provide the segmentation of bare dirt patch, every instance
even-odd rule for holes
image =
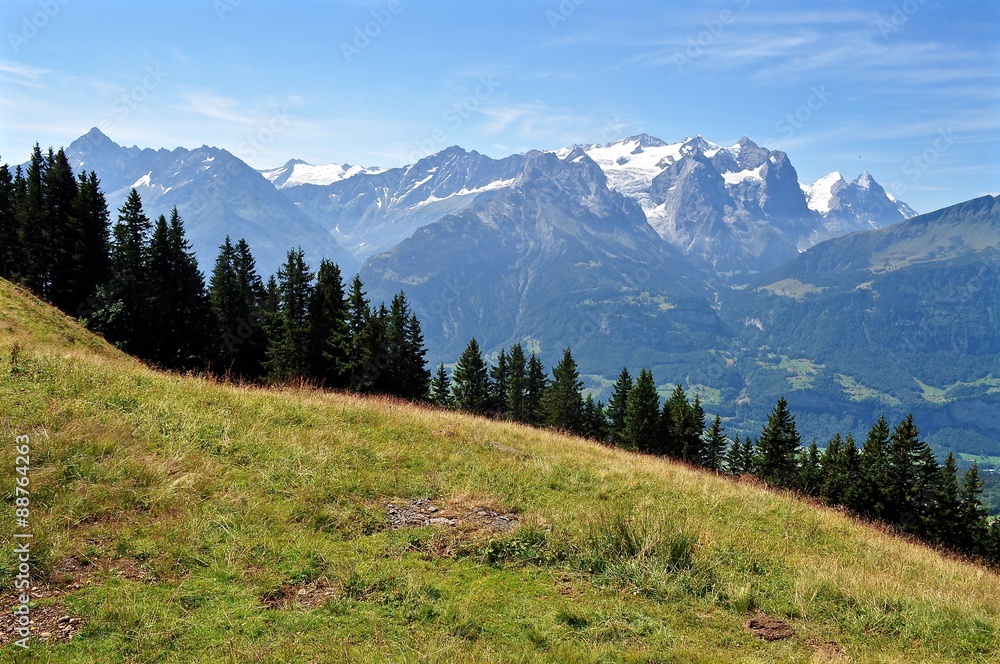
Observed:
[[[766,615],[759,615],[750,619],[745,623],[744,628],[748,632],[768,641],[776,641],[791,638],[795,633],[794,629],[786,621]]]
[[[814,640],[810,640],[807,644],[814,648],[814,652],[811,661],[816,663],[829,662],[836,662],[843,661],[847,659],[845,651],[834,641],[830,641],[822,642]]]
[[[323,579],[310,583],[285,583],[273,591],[260,596],[260,601],[269,609],[282,609],[291,607],[313,609],[321,607],[329,600],[338,597],[338,591],[327,581]]]
[[[503,513],[485,506],[470,505],[457,502],[446,502],[436,503],[426,499],[418,499],[407,503],[397,501],[386,503],[385,508],[392,529],[399,529],[409,527],[438,526],[460,529],[464,531],[477,531],[506,532],[515,528],[519,522],[515,514]]]
[[[65,605],[59,600],[38,604],[39,599],[43,601],[59,597],[66,592],[45,587],[33,587],[31,593],[30,614],[31,628],[29,644],[39,641],[46,643],[71,640],[85,624],[82,618],[71,613]],[[20,605],[18,592],[7,596],[4,603],[6,610],[0,614],[0,647],[6,646],[23,637],[14,631],[17,626],[17,619],[12,610]]]

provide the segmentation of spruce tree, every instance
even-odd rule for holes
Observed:
[[[983,554],[989,554],[989,532],[988,511],[982,504],[980,500],[983,487],[983,483],[979,476],[978,465],[974,463],[965,473],[962,480],[959,495],[959,515],[958,522],[961,526],[962,530],[958,545],[960,549],[970,553]]]
[[[548,380],[542,362],[536,353],[532,352],[529,358],[525,392],[525,424],[538,425],[542,423],[544,415],[543,408],[543,398],[548,385]]]
[[[888,467],[888,454],[891,434],[889,426],[883,415],[870,430],[861,450],[859,460],[859,474],[857,480],[848,490],[845,503],[853,512],[870,519],[878,519],[883,517],[887,499],[885,490],[888,485],[889,474]]]
[[[508,410],[508,395],[510,371],[508,360],[508,356],[505,349],[501,349],[497,357],[495,364],[490,368],[491,382],[491,391],[492,407],[496,417],[501,418],[505,418]]]
[[[595,400],[592,394],[588,394],[584,402],[583,409],[582,426],[581,435],[587,438],[598,441],[606,441],[608,437],[608,422],[603,403]]]
[[[206,341],[212,328],[210,308],[203,279],[190,245],[186,239],[181,218],[174,207],[169,224],[162,214],[156,222],[149,248],[147,297],[149,306],[146,357],[164,367],[176,369],[188,369],[204,366],[208,353]]]
[[[490,385],[488,368],[476,339],[473,337],[460,357],[453,374],[452,389],[455,405],[458,409],[478,415],[487,415],[490,411]]]
[[[450,408],[453,404],[453,400],[450,389],[450,379],[443,363],[438,366],[437,370],[431,381],[430,388],[430,400],[432,404],[442,408]]]
[[[783,397],[778,401],[762,431],[758,444],[758,475],[766,482],[775,486],[788,488],[794,485],[796,474],[796,460],[801,440],[797,431],[794,417],[788,409],[787,400]]]
[[[623,367],[621,372],[613,387],[612,394],[607,407],[607,413],[610,431],[610,440],[613,444],[621,446],[625,441],[625,431],[628,397],[634,386],[632,378],[627,367]]]
[[[279,300],[274,327],[274,335],[270,342],[267,365],[273,379],[282,380],[308,377],[310,373],[310,336],[309,305],[314,290],[312,273],[305,261],[303,249],[299,248],[288,251],[286,261],[279,270],[277,280]]]
[[[87,300],[94,295],[98,288],[108,283],[111,278],[110,263],[110,216],[105,198],[100,188],[100,182],[95,172],[91,171],[89,175],[81,172],[78,177],[77,195],[73,207],[79,230],[77,264],[73,283],[69,285],[70,300],[76,303],[72,313],[80,316],[83,311],[89,311]]]
[[[149,342],[152,336],[151,327],[152,314],[148,295],[150,290],[148,271],[150,233],[152,225],[143,210],[141,199],[133,188],[118,213],[118,220],[114,228],[114,239],[111,257],[112,278],[107,285],[99,288],[88,318],[94,328],[126,352],[139,357],[149,357]]]
[[[624,443],[623,448],[649,453],[659,451],[657,440],[659,435],[660,417],[659,397],[657,393],[652,371],[642,368],[633,388],[629,394],[627,407]]]
[[[825,482],[824,464],[815,438],[808,448],[802,451],[799,466],[799,479],[797,485],[797,489],[804,494],[810,496],[818,496]]]
[[[506,417],[517,422],[526,422],[527,362],[521,343],[516,343],[511,348],[507,362],[508,371],[506,405],[507,405]]]
[[[20,246],[17,219],[15,212],[15,189],[13,177],[6,163],[0,165],[0,277],[10,280],[14,278],[16,268],[20,258]]]
[[[255,261],[247,243],[241,239],[234,247],[228,235],[220,249],[209,283],[209,300],[216,329],[215,333],[216,345],[215,354],[219,371],[240,378],[252,380],[262,378],[265,372],[264,365],[267,358],[267,318],[264,314],[266,290],[256,270]]]
[[[545,393],[543,406],[545,411],[546,424],[553,428],[578,434],[582,432],[583,420],[583,402],[582,391],[583,383],[580,379],[576,363],[569,348],[565,348],[561,361],[552,369],[553,378]]]
[[[725,461],[726,451],[728,443],[720,415],[716,415],[707,433],[707,438],[705,446],[703,461],[703,465],[710,470],[717,472],[721,472]]]
[[[46,162],[37,143],[34,147],[20,187],[14,186],[17,199],[16,213],[20,247],[22,252],[17,273],[21,281],[42,299],[49,299],[50,270],[53,263],[52,246],[52,231],[45,211],[44,186]]]
[[[685,415],[682,437],[682,458],[689,463],[699,465],[703,463],[705,443],[703,438],[705,427],[705,415],[700,400],[700,396],[696,394],[694,401],[688,409]]]
[[[350,343],[349,361],[350,389],[358,391],[363,390],[366,385],[365,372],[370,359],[370,345],[367,341],[369,322],[372,316],[370,304],[363,289],[363,283],[359,276],[355,275],[348,294],[348,301],[349,323],[348,327]]]
[[[349,327],[349,315],[344,284],[339,266],[326,259],[322,259],[317,274],[316,282],[309,304],[310,333],[309,348],[311,376],[324,386],[334,388],[344,388],[348,386],[348,354],[350,350]]]
[[[694,427],[694,415],[682,385],[678,383],[664,406],[661,416],[659,453],[675,458],[684,458],[686,449],[691,444],[690,435]]]
[[[933,514],[928,532],[929,538],[933,541],[950,546],[961,548],[966,543],[962,541],[962,521],[959,483],[957,462],[953,454],[949,453],[939,469],[940,476],[938,482],[939,490],[937,507]]]
[[[424,344],[424,338],[419,320],[415,314],[411,313],[406,326],[405,335],[405,343],[402,362],[402,370],[404,378],[403,397],[412,400],[424,400],[428,398],[431,378],[427,365],[426,359],[427,349]]]
[[[917,465],[922,445],[912,413],[896,425],[891,433],[886,466],[886,476],[883,482],[886,501],[883,518],[891,524],[899,525],[910,531],[917,530],[919,521],[915,503],[918,482]]]
[[[56,154],[49,150],[43,181],[43,213],[48,234],[47,258],[50,262],[47,268],[49,283],[46,297],[57,307],[68,313],[74,313],[78,305],[86,295],[82,286],[86,276],[82,273],[82,232],[75,208],[75,203],[79,193],[76,179],[64,151],[60,149]]]

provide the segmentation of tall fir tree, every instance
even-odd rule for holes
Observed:
[[[21,255],[17,219],[15,212],[15,189],[14,180],[7,164],[3,162],[0,166],[0,277],[10,280],[14,277]]]
[[[649,453],[657,453],[661,450],[658,442],[660,422],[660,416],[659,397],[657,393],[652,372],[643,367],[629,395],[626,416],[624,448]]]
[[[96,293],[98,288],[108,283],[111,279],[110,258],[110,215],[105,198],[100,188],[100,181],[95,172],[91,171],[89,175],[83,172],[78,175],[77,195],[73,205],[79,229],[77,263],[74,280],[69,287],[69,300],[74,303],[72,313],[81,316],[85,311],[89,312],[87,300]]]
[[[509,359],[506,350],[502,348],[497,357],[496,362],[490,367],[491,385],[491,391],[492,407],[496,417],[502,418],[506,418],[508,409],[508,395],[510,374]]]
[[[46,161],[37,142],[33,149],[23,178],[15,188],[17,204],[15,211],[22,254],[17,273],[18,278],[41,298],[48,299],[49,295],[50,269],[53,262],[51,237],[53,233],[45,213],[44,186]]]
[[[309,302],[310,333],[309,348],[311,376],[324,386],[332,388],[347,388],[348,355],[350,351],[349,316],[345,288],[339,266],[326,259],[322,259],[316,277],[316,283]]]
[[[270,341],[267,366],[273,379],[285,380],[310,376],[310,333],[309,306],[314,288],[312,271],[305,262],[303,249],[297,248],[288,252],[286,261],[279,270],[277,278],[279,302],[274,323],[273,337]]]
[[[911,532],[916,531],[919,525],[919,519],[915,504],[918,481],[917,467],[922,445],[912,413],[896,425],[891,433],[886,466],[886,476],[883,481],[886,500],[883,518],[891,524],[898,525]]]
[[[623,367],[618,378],[614,384],[607,408],[610,432],[610,442],[621,447],[625,442],[627,408],[629,395],[634,386],[632,378],[627,367]]]
[[[211,309],[205,288],[204,278],[199,270],[195,256],[185,234],[183,223],[175,206],[169,222],[161,215],[156,222],[149,248],[147,297],[149,310],[147,346],[147,358],[170,369],[190,369],[204,366],[210,353],[206,342],[212,328]]]
[[[888,460],[891,430],[883,415],[870,430],[859,454],[859,473],[858,480],[848,490],[845,503],[853,512],[870,519],[879,519],[884,515],[887,497],[885,490],[888,484]]]
[[[547,425],[553,428],[578,434],[582,432],[584,403],[581,391],[583,386],[576,363],[572,356],[571,349],[565,348],[561,359],[553,369],[551,382],[545,393],[544,404]]]
[[[542,423],[544,415],[543,408],[543,397],[548,386],[548,382],[542,362],[536,353],[532,352],[529,357],[525,393],[525,424],[538,425]]]
[[[473,337],[460,357],[453,374],[452,383],[452,389],[455,405],[458,409],[478,415],[485,415],[490,413],[491,408],[489,372],[477,340]]]
[[[659,453],[675,458],[684,458],[685,448],[690,442],[688,437],[693,427],[693,417],[686,393],[681,384],[677,384],[669,399],[665,402],[661,416],[660,433],[660,446]]]
[[[370,345],[367,341],[369,335],[368,330],[372,312],[360,276],[356,275],[352,281],[348,296],[349,327],[348,325],[350,344],[349,360],[350,388],[356,391],[362,391],[369,381],[365,378],[366,368],[370,361]]]
[[[703,460],[703,464],[706,468],[715,472],[721,472],[725,463],[725,459],[728,442],[720,415],[716,415],[713,420],[706,435],[705,447]]]
[[[267,321],[264,312],[265,288],[256,270],[255,262],[248,244],[242,238],[234,247],[228,235],[220,249],[209,283],[209,300],[216,329],[214,335],[216,341],[215,358],[218,371],[242,379],[255,380],[263,377],[267,350]]]
[[[438,367],[431,381],[430,390],[430,400],[432,404],[442,408],[448,408],[452,406],[454,402],[451,394],[450,385],[450,379],[443,363],[438,365]]]
[[[507,362],[508,366],[507,393],[506,402],[507,408],[506,417],[517,422],[526,422],[527,362],[522,345],[516,342],[511,348]]]
[[[801,441],[795,423],[795,417],[789,412],[787,399],[781,397],[772,411],[758,441],[758,461],[759,465],[757,473],[764,481],[775,486],[787,488],[794,485],[797,467],[796,460]]]
[[[587,438],[598,441],[606,441],[608,437],[608,422],[605,411],[604,405],[600,402],[595,400],[592,394],[588,394],[584,401],[583,408],[581,435]]]
[[[60,149],[57,153],[49,149],[43,179],[43,212],[47,234],[48,290],[46,296],[55,306],[68,313],[74,313],[77,306],[86,295],[81,285],[85,278],[82,261],[82,246],[83,234],[75,208],[75,203],[79,193],[76,179],[64,151]]]
[[[938,505],[932,516],[928,530],[928,536],[933,541],[950,546],[962,547],[962,521],[959,483],[957,462],[953,454],[949,453],[939,469],[938,492]]]
[[[972,465],[965,473],[961,483],[959,495],[959,519],[962,529],[957,545],[962,550],[970,553],[986,555],[990,554],[988,510],[982,504],[980,499],[983,489],[983,482],[979,475],[978,466],[974,461]],[[1000,558],[994,558],[995,561],[1000,562]]]
[[[825,470],[823,460],[815,438],[809,446],[801,452],[799,466],[799,479],[796,488],[803,494],[809,496],[818,496],[825,483]]]

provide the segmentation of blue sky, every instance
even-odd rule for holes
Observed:
[[[898,0],[813,3],[753,0],[697,2],[566,0],[424,0],[321,1],[207,0],[144,1],[6,0],[0,10],[0,159],[23,162],[33,142],[59,147],[98,125],[117,143],[159,148],[208,144],[226,148],[258,168],[277,166],[293,156],[310,162],[397,166],[455,144],[497,157],[533,148],[552,149],[575,143],[607,142],[645,131],[670,142],[697,134],[727,146],[745,135],[768,147],[786,150],[805,182],[837,169],[850,179],[865,170],[921,213],[1000,189],[1000,4],[993,0]]]

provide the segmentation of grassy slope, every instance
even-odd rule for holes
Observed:
[[[578,439],[378,400],[300,390],[270,391],[217,385],[204,380],[154,373],[104,345],[71,322],[0,281],[0,425],[3,441],[22,433],[32,434],[33,527],[37,572],[57,578],[67,559],[89,563],[89,581],[56,600],[87,622],[73,641],[33,646],[39,661],[81,662],[358,661],[809,661],[821,655],[814,644],[835,641],[851,661],[989,661],[1000,654],[1000,577],[800,501],[663,461],[612,450]],[[390,531],[383,503],[420,497],[516,512],[523,526],[512,534],[468,533],[427,528]],[[669,522],[660,541],[678,542],[678,531],[697,536],[693,556],[670,570],[656,553],[605,561],[589,541],[603,533],[599,526],[635,503],[648,518],[645,542],[657,543],[657,524]],[[287,582],[329,582],[331,599],[317,608],[266,608],[259,599]],[[756,610],[787,618],[798,632],[791,640],[768,643],[742,631],[743,622]],[[7,443],[0,477],[10,516],[14,454]],[[0,580],[9,589],[14,555],[4,546]],[[13,517],[4,515],[0,531],[9,543]],[[642,519],[625,527],[643,541]],[[10,352],[15,343],[24,347],[14,367]]]

